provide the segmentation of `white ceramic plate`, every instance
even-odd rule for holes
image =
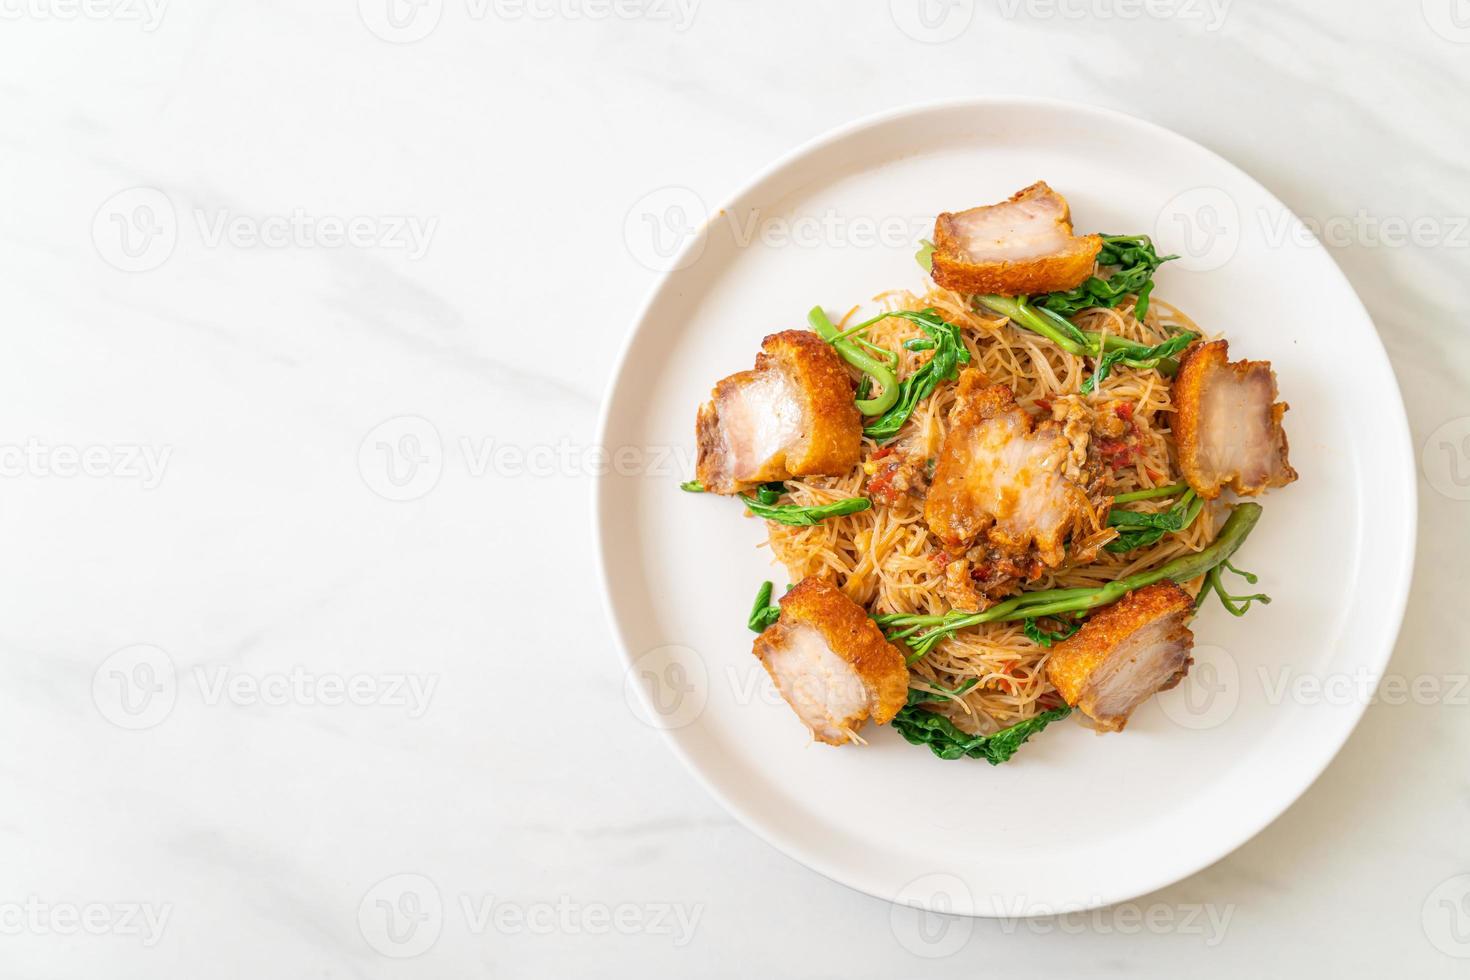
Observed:
[[[1408,429],[1396,383],[1370,319],[1331,257],[1272,194],[1217,155],[1167,130],[1109,110],[1054,102],[997,98],[911,108],[851,125],[800,149],[755,179],[688,241],[635,323],[604,409],[600,443],[626,460],[596,487],[597,527],[608,610],[627,662],[630,700],[728,810],[778,848],[832,879],[888,900],[975,915],[1039,914],[1111,904],[1166,886],[1218,860],[1269,824],[1307,788],[1347,739],[1386,663],[1403,614],[1413,556],[1415,500]],[[1285,421],[1300,482],[1264,497],[1265,514],[1239,556],[1276,600],[1237,621],[1211,602],[1194,624],[1197,663],[1184,685],[1143,705],[1122,735],[1098,736],[1068,719],[1030,741],[1008,765],[940,761],[885,728],[867,727],[867,748],[813,745],[754,660],[744,620],[759,581],[786,578],[763,548],[764,530],[728,500],[680,493],[681,473],[660,462],[667,447],[691,465],[694,415],[715,380],[750,365],[764,334],[801,325],[814,304],[841,311],[886,289],[923,286],[912,252],[938,212],[993,202],[1043,177],[1069,199],[1079,230],[1153,234],[1161,248],[1184,255],[1159,273],[1157,293],[1231,341],[1232,356],[1272,360],[1291,409]]]

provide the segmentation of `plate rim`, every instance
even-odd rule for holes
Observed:
[[[1182,143],[1209,156],[1301,225],[1301,218],[1255,177],[1214,150],[1163,125],[1122,110],[1076,100],[1016,95],[954,97],[910,103],[865,115],[825,131],[782,154],[742,182],[705,216],[704,222],[671,259],[669,268],[659,273],[636,310],[621,343],[600,402],[594,445],[606,446],[612,419],[612,406],[635,347],[653,308],[697,247],[701,249],[711,224],[734,203],[781,171],[809,155],[864,130],[875,129],[906,118],[932,113],[1028,108],[1074,111],[1147,129],[1160,138]],[[1415,457],[1412,434],[1399,380],[1373,317],[1330,250],[1314,237],[1309,247],[1321,252],[1372,330],[1375,353],[1387,369],[1397,414],[1384,423],[1398,434],[1393,448],[1399,464],[1385,470],[1395,473],[1403,502],[1393,574],[1399,586],[1384,607],[1392,626],[1383,650],[1374,658],[1376,670],[1370,690],[1343,714],[1349,719],[1331,738],[1333,745],[1295,792],[1216,846],[1202,849],[1202,857],[1156,876],[1144,886],[1100,896],[1078,912],[1110,906],[1156,892],[1200,873],[1236,851],[1281,817],[1302,798],[1340,754],[1373,699],[1401,635],[1413,580],[1419,520]],[[660,737],[696,782],[747,830],[785,856],[832,881],[882,901],[895,902],[852,867],[836,867],[789,845],[716,785],[695,762],[673,730],[659,729]],[[604,512],[610,473],[594,472],[591,497],[592,528],[601,604],[615,641],[624,676],[635,660],[612,597]],[[1022,918],[1056,913],[1057,909],[1043,908],[1021,912],[989,912],[972,907],[944,911],[976,918]],[[652,710],[642,685],[633,685],[645,710]],[[923,906],[905,898],[905,904]]]

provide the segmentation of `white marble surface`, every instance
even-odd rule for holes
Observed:
[[[0,697],[6,791],[0,801],[0,973],[10,977],[891,976],[1465,976],[1470,958],[1470,792],[1464,631],[1470,546],[1469,210],[1470,8],[1461,0],[1318,2],[940,0],[850,3],[424,0],[394,27],[380,1],[0,0],[0,360],[4,626]],[[1328,233],[1337,258],[1375,317],[1401,381],[1422,460],[1418,576],[1392,672],[1434,684],[1432,696],[1374,705],[1332,768],[1279,822],[1217,866],[1122,911],[1034,923],[937,922],[945,942],[926,944],[887,905],[830,883],[770,849],[718,809],[626,705],[589,551],[588,456],[599,399],[633,312],[654,279],[625,220],[647,194],[673,185],[715,202],[779,154],[838,123],[916,100],[981,93],[1029,93],[1094,102],[1157,120],[1228,156]],[[429,462],[389,472],[379,442]]]

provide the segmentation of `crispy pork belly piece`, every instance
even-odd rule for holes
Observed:
[[[970,370],[961,376],[925,506],[925,519],[930,529],[951,552],[959,552],[980,541],[1004,555],[1022,556],[1034,546],[1037,556],[1049,568],[1062,563],[1068,536],[1100,528],[1101,514],[1084,489],[1092,479],[1088,450],[1090,423],[1083,419],[1048,420],[1033,428],[1032,419],[1015,401],[1011,390],[1003,385],[989,385],[981,372]],[[1087,410],[1080,402],[1067,411],[1085,415]]]
[[[837,746],[848,742],[869,718],[884,725],[906,704],[909,674],[902,651],[885,639],[882,632],[861,607],[824,579],[806,578],[780,600],[781,617],[755,640],[753,652],[762,662],[778,690],[816,739]]]
[[[1174,582],[1163,582],[1145,587],[1092,614],[1076,635],[1056,645],[1047,662],[1046,675],[1067,703],[1086,713],[1100,731],[1122,731],[1133,709],[1155,693],[1175,687],[1189,671],[1194,637],[1187,624],[1195,609],[1192,597]]]
[[[1228,342],[1220,340],[1191,346],[1173,382],[1173,399],[1177,416],[1173,426],[1179,449],[1180,467],[1189,484],[1201,498],[1215,499],[1226,486],[1239,494],[1253,496],[1269,488],[1285,486],[1298,478],[1288,460],[1288,441],[1280,422],[1289,405],[1275,401],[1278,395],[1277,382],[1269,361],[1228,361]]]
[[[1102,244],[1101,235],[1074,236],[1067,202],[1043,181],[1027,187],[1003,203],[939,215],[935,225],[932,276],[937,285],[968,294],[1028,295],[1076,288],[1091,275]]]
[[[855,404],[853,385],[837,351],[810,331],[792,330],[765,337],[753,370],[741,372],[721,380],[712,391],[711,401],[700,408],[696,427],[698,446],[697,476],[709,492],[731,494],[758,484],[800,476],[847,474],[859,461],[863,421]]]

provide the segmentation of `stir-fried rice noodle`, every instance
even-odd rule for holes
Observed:
[[[900,493],[892,503],[874,495],[872,509],[799,528],[769,522],[769,545],[794,582],[813,574],[831,579],[872,613],[942,614],[952,607],[945,597],[942,546],[927,530],[921,497]],[[992,623],[965,630],[939,642],[933,651],[912,666],[914,687],[953,690],[977,680],[969,694],[949,702],[945,710],[962,729],[986,733],[1062,704],[1043,672],[1049,650],[1027,638],[1020,623]],[[934,287],[924,296],[895,291],[875,297],[880,310],[933,308],[961,329],[972,358],[969,367],[981,369],[991,382],[1010,386],[1019,405],[1040,417],[1050,417],[1045,404],[1057,396],[1075,395],[1090,371],[1089,364],[1035,334],[1010,326],[1005,319],[975,312],[961,295]],[[1117,366],[1087,400],[1097,413],[1131,409],[1127,463],[1103,466],[1105,494],[1119,494],[1182,482],[1170,427],[1170,383],[1156,372]],[[1099,550],[1093,563],[1047,571],[1026,590],[1101,585],[1209,545],[1224,514],[1208,503],[1190,528],[1123,555]],[[1073,319],[1082,328],[1153,345],[1182,330],[1201,332],[1181,311],[1154,298],[1142,323],[1134,317],[1132,298],[1115,310],[1094,308]],[[947,382],[917,408],[891,445],[931,460],[940,450],[956,386]],[[864,438],[863,464],[846,476],[786,481],[793,504],[812,505],[863,494],[878,442]],[[917,369],[931,353],[903,351],[903,342],[923,335],[917,323],[890,317],[868,329],[867,340],[900,353],[900,379]],[[1131,503],[1130,510],[1167,510],[1172,499]],[[856,322],[854,310],[843,323]]]

